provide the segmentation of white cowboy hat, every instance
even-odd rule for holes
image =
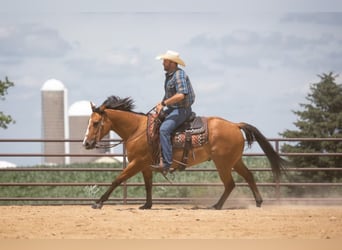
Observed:
[[[164,54],[162,54],[156,57],[157,60],[166,59],[174,62],[183,66],[185,66],[185,62],[181,59],[178,52],[170,50],[169,50]]]

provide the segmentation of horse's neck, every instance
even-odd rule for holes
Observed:
[[[127,140],[128,138],[136,136],[137,135],[135,134],[140,132],[144,123],[145,116],[137,114],[132,112],[117,110],[109,110],[107,113],[108,117],[112,122],[112,130],[120,136],[123,140]]]

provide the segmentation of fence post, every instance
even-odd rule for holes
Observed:
[[[281,195],[280,192],[280,178],[277,178],[276,181],[276,188],[275,190],[276,200],[279,205],[280,202]],[[277,154],[279,154],[279,140],[275,139],[275,149]]]
[[[128,192],[127,191],[127,181],[124,181],[123,184],[123,204],[126,205],[127,205]],[[125,169],[127,165],[126,149],[125,144],[126,143],[123,143],[123,148],[122,146],[123,150],[122,154],[123,156],[123,169]]]

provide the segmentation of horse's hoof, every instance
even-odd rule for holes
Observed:
[[[211,209],[220,210],[222,209],[222,206],[220,205],[216,204],[212,206]]]
[[[261,207],[263,201],[259,201],[257,202],[256,203],[256,207]]]
[[[91,207],[94,209],[101,209],[103,205],[103,203],[94,203]]]
[[[152,207],[152,205],[144,204],[144,205],[139,207],[139,209],[143,210],[147,209],[151,209]]]

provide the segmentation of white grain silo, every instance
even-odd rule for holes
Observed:
[[[91,106],[89,101],[78,101],[71,105],[68,112],[69,118],[69,135],[71,140],[82,140],[82,141],[80,142],[70,142],[70,154],[83,154],[86,156],[80,156],[70,157],[70,163],[92,162],[98,158],[95,157],[87,157],[87,154],[94,153],[103,153],[107,151],[103,149],[86,150],[83,146],[82,143],[85,135],[91,113],[92,113]],[[109,136],[106,136],[105,139],[109,139]]]
[[[85,132],[87,128],[90,115],[92,111],[91,110],[90,101],[78,101],[71,105],[68,111],[69,121],[69,138],[72,140],[84,140]],[[90,152],[83,147],[81,142],[70,142],[70,154],[86,154]],[[88,162],[93,159],[90,157],[76,157],[70,156],[70,163],[75,163]]]
[[[42,138],[48,140],[62,140],[68,138],[67,129],[66,111],[67,103],[67,90],[64,86],[63,83],[55,79],[50,79],[44,83],[41,89],[42,97]],[[62,142],[45,142],[43,148],[44,154],[64,154],[67,152],[66,148],[66,143]],[[66,164],[66,157],[62,156],[57,156],[55,157],[44,157],[44,163],[53,164]]]

